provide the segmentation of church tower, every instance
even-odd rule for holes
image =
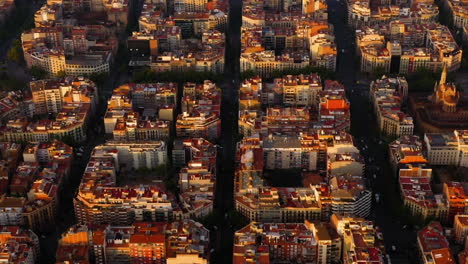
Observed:
[[[447,67],[445,63],[443,69],[440,80],[439,85],[444,85],[446,83],[447,73]]]
[[[443,112],[456,112],[456,107],[460,98],[460,94],[456,87],[454,83],[447,83],[447,68],[445,64],[444,66],[439,83],[436,82],[434,89],[434,94],[432,95],[432,99],[433,103],[441,105]]]

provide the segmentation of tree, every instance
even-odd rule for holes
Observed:
[[[375,78],[380,78],[387,73],[386,69],[384,67],[380,66],[379,66],[375,68],[374,68],[372,73]]]
[[[102,72],[100,73],[94,73],[89,76],[89,79],[93,81],[98,87],[102,87],[103,86],[105,82],[108,77],[108,73]]]
[[[31,75],[36,79],[38,80],[46,78],[48,74],[47,71],[40,67],[36,66],[32,66],[30,70]]]
[[[434,86],[434,85],[440,76],[440,71],[434,72],[429,69],[421,67],[416,70],[416,72],[408,76],[408,79],[407,77],[410,92],[429,92],[433,90]],[[449,80],[454,77],[449,74],[448,78]]]
[[[248,71],[244,71],[240,73],[240,79],[243,80],[249,79],[256,76],[255,72],[252,70],[246,70]]]
[[[63,78],[67,76],[67,75],[65,71],[59,71],[56,75],[56,77],[61,78]]]
[[[144,69],[134,72],[132,78],[132,82],[138,83],[159,82],[176,82],[180,84],[187,82],[191,82],[200,83],[206,80],[211,80],[216,83],[222,80],[222,74],[218,74],[211,72],[207,71],[203,72],[198,72],[193,70],[183,71],[172,71],[156,72],[148,68],[144,68]]]
[[[236,210],[232,210],[228,212],[228,215],[230,222],[235,230],[237,230],[245,226],[250,222],[249,219],[242,214]]]
[[[7,55],[7,59],[12,62],[19,64],[23,63],[24,60],[23,55],[21,43],[18,39],[14,40],[10,49],[8,50]]]
[[[14,76],[10,76],[7,72],[3,71],[1,72],[0,73],[0,90],[3,91],[14,91],[22,89],[27,86],[26,85],[26,84],[20,80],[16,79]]]

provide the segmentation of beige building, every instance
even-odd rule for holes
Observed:
[[[197,254],[178,254],[174,257],[169,257],[166,259],[166,263],[169,264],[208,264],[208,260],[205,259],[201,257]]]
[[[321,206],[318,192],[314,187],[306,188],[282,188],[264,187],[251,189],[247,191],[239,192],[235,195],[235,206],[237,210],[251,221],[281,223],[289,223],[300,222],[306,220],[321,220]]]
[[[424,136],[424,142],[427,152],[427,156],[428,160],[431,165],[459,165],[460,159],[460,152],[458,142],[454,132],[450,133],[426,133]]]
[[[429,48],[438,56],[449,72],[455,71],[459,69],[461,65],[462,57],[463,50],[458,45],[448,27],[441,25],[436,26],[438,27],[428,29],[426,34],[426,46]]]
[[[385,73],[390,71],[391,55],[387,48],[382,48],[371,46],[366,46],[361,48],[361,71],[371,73],[377,69],[383,69]]]
[[[380,230],[372,221],[368,221],[362,218],[352,217],[334,214],[331,218],[331,225],[342,239],[342,259],[344,264],[371,263],[384,263],[385,245],[384,246],[383,236]],[[368,254],[368,252],[373,252],[373,254]]]
[[[454,221],[454,225],[455,239],[458,244],[463,244],[465,243],[468,232],[468,215],[455,215]]]
[[[260,52],[247,54],[242,54],[240,60],[240,66],[241,72],[248,71],[250,70],[261,76],[269,76],[275,71],[279,71],[289,69],[300,69],[310,65],[310,60],[309,55],[297,53],[298,54],[283,54],[280,56],[275,56],[274,51],[270,50]]]
[[[34,105],[34,114],[40,115],[43,114],[58,114],[67,103],[78,103],[82,102],[91,104],[91,111],[94,112],[99,99],[98,94],[98,90],[95,84],[88,79],[82,78],[74,78],[69,77],[61,79],[53,79],[33,81],[29,84],[33,99]]]
[[[407,81],[403,78],[388,78],[384,75],[382,78],[372,82],[371,87],[370,96],[374,106],[374,112],[377,118],[377,122],[382,133],[391,137],[399,137],[405,135],[413,135],[414,125],[413,118],[404,113],[400,110],[401,106],[404,102],[408,89]]]
[[[443,2],[445,6],[451,14],[453,18],[453,22],[454,26],[460,29],[465,27],[468,26],[468,6],[466,2],[462,0],[447,0]]]
[[[422,68],[427,69],[433,72],[435,72],[442,69],[442,63],[439,57],[434,55],[428,48],[422,48],[412,48],[403,50],[400,59],[400,64],[399,73],[404,74],[413,73]]]
[[[174,11],[177,12],[202,12],[206,10],[207,0],[174,0]]]

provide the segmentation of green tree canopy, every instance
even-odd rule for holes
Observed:
[[[14,40],[10,49],[8,50],[7,55],[7,59],[12,62],[14,62],[18,64],[22,64],[24,60],[23,55],[23,53],[21,43],[17,38],[16,40]]]
[[[36,66],[32,66],[30,70],[31,75],[37,80],[44,79],[46,78],[48,74],[46,70],[40,67]]]

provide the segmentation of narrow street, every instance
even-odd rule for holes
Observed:
[[[334,25],[335,36],[339,52],[337,70],[337,79],[344,84],[347,91],[347,95],[351,103],[351,132],[366,161],[366,174],[368,182],[374,193],[379,193],[381,197],[380,203],[374,203],[371,217],[382,230],[386,245],[387,252],[390,256],[392,264],[417,263],[416,242],[416,235],[415,231],[404,230],[404,225],[395,213],[396,209],[401,207],[396,178],[392,177],[387,159],[387,143],[380,144],[380,140],[375,119],[369,103],[369,88],[370,80],[360,77],[359,66],[355,52],[355,42],[353,29],[346,24],[347,8],[344,0],[328,0],[329,21]],[[396,252],[391,252],[392,244],[396,246]],[[368,150],[363,150],[363,146],[367,146]],[[376,180],[372,179],[375,172]]]
[[[240,84],[239,78],[240,74],[239,60],[240,56],[240,29],[242,21],[241,16],[242,0],[230,0],[229,18],[228,23],[225,53],[225,57],[224,82],[220,85],[223,92],[222,96],[221,117],[222,122],[221,145],[220,151],[221,151],[219,166],[220,172],[217,178],[216,185],[215,201],[214,206],[220,217],[213,243],[214,253],[211,258],[212,263],[232,263],[233,235],[235,231],[226,216],[234,207],[233,193],[234,187],[233,183],[234,179],[236,142],[238,133],[238,88]]]

